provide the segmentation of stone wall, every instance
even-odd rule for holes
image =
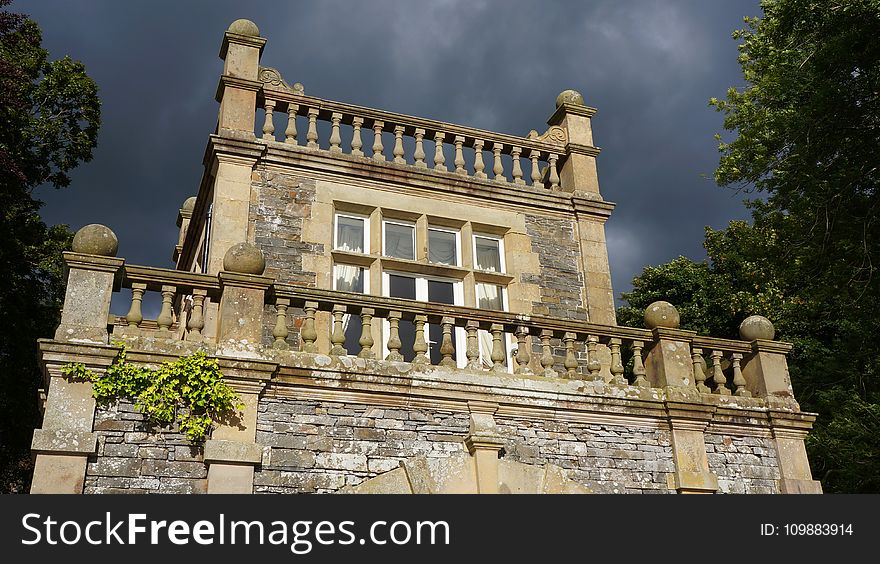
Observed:
[[[463,439],[468,430],[468,414],[436,410],[393,409],[350,404],[282,399],[265,399],[260,402],[257,423],[257,443],[264,446],[263,462],[254,475],[254,493],[282,493],[333,492],[345,486],[356,485],[372,477],[398,467],[400,462],[412,456],[445,457],[451,453],[464,451]]]
[[[252,184],[250,208],[249,212],[255,245],[263,251],[266,261],[265,276],[271,277],[280,282],[315,287],[315,272],[304,271],[302,258],[304,254],[320,255],[324,253],[323,245],[303,242],[302,235],[304,218],[311,218],[311,207],[315,199],[315,180],[297,175],[262,170],[257,172],[260,179]],[[273,340],[271,335],[274,324],[274,307],[267,304],[264,317],[263,344],[270,344]],[[299,342],[297,325],[290,327],[288,342],[295,348]],[[302,312],[294,308],[290,310],[289,319],[301,319]]]
[[[608,425],[513,419],[496,417],[499,430],[505,437],[516,437],[506,445],[506,456],[519,462],[539,465],[550,463],[569,470],[569,478],[590,488],[597,493],[668,493],[667,475],[674,471],[669,433],[665,430]]]
[[[88,461],[83,493],[206,493],[207,470],[202,457],[202,448],[194,445],[182,434],[173,431],[152,429],[145,421],[145,417],[130,402],[122,401],[108,408],[97,407],[94,428],[98,436],[97,457]]]
[[[584,282],[580,266],[580,250],[572,221],[527,215],[525,221],[527,232],[531,240],[532,249],[538,256],[541,269],[541,275],[521,275],[522,282],[539,286],[541,293],[541,301],[533,303],[533,313],[575,320],[588,320],[587,310],[582,302],[581,292]]]
[[[705,438],[706,448],[710,471],[718,477],[719,490],[723,493],[739,493],[770,494],[779,493],[777,483],[780,478],[777,461],[776,451],[769,438],[751,437],[737,437],[721,434],[706,433]]]

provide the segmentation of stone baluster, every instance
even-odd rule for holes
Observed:
[[[384,122],[380,121],[373,121],[374,141],[372,147],[372,159],[379,162],[385,161],[384,150],[382,139],[382,133],[384,126]]]
[[[285,339],[289,336],[289,331],[287,325],[287,311],[290,304],[290,300],[286,298],[276,298],[276,322],[272,332],[274,339],[273,348],[279,350],[288,350],[288,345]]]
[[[558,377],[558,373],[553,368],[554,361],[551,344],[551,340],[553,335],[553,330],[545,329],[541,331],[540,340],[541,338],[542,355],[540,360],[543,371],[543,375],[546,377]]]
[[[532,182],[531,186],[535,188],[543,187],[542,176],[539,165],[539,158],[540,152],[537,150],[531,150],[529,156],[531,163],[531,171],[530,175]]]
[[[374,340],[372,334],[372,319],[375,314],[375,310],[372,308],[361,308],[361,314],[362,328],[361,335],[359,339],[359,345],[362,347],[357,357],[370,359],[375,358],[372,348],[374,344]]]
[[[480,370],[482,367],[480,361],[480,356],[478,336],[479,323],[473,319],[466,322],[467,343],[466,348],[467,368],[473,370]]]
[[[631,349],[633,353],[633,373],[634,377],[633,386],[644,388],[650,387],[650,383],[646,376],[646,371],[642,356],[642,352],[644,344],[642,341],[634,340],[631,345]]]
[[[139,326],[143,320],[142,309],[142,301],[144,293],[147,288],[147,285],[142,283],[132,283],[132,299],[130,309],[125,318],[130,325]]]
[[[560,187],[560,179],[557,168],[557,162],[558,156],[554,154],[550,154],[548,159],[550,190],[558,190]]]
[[[361,134],[361,130],[364,120],[360,117],[352,117],[352,124],[353,129],[352,133],[351,150],[351,155],[361,157],[365,156],[362,149],[363,143]]]
[[[529,365],[531,358],[528,346],[527,345],[527,337],[529,333],[528,328],[522,326],[518,326],[515,331],[515,335],[517,339],[517,350],[515,359],[516,361],[515,374],[533,374],[533,372]]]
[[[455,351],[452,337],[455,320],[453,317],[443,317],[441,321],[442,331],[441,345],[439,351],[443,357],[440,362],[440,366],[453,367],[457,366],[454,357]]]
[[[285,132],[285,143],[295,145],[297,144],[297,138],[296,117],[299,107],[297,104],[288,103],[288,117],[287,126]]]
[[[467,172],[464,166],[465,164],[465,160],[463,154],[463,145],[465,138],[459,135],[454,137],[455,151],[455,157],[454,161],[455,169],[455,173],[466,176]]]
[[[262,138],[265,140],[276,140],[274,135],[275,129],[273,121],[276,101],[266,99],[264,103],[265,115],[262,130],[263,133]]]
[[[160,312],[157,318],[157,324],[160,330],[169,331],[174,319],[172,307],[172,303],[176,292],[176,287],[171,285],[163,285],[161,290],[162,298],[162,304]]]
[[[705,362],[702,357],[703,352],[701,348],[692,348],[691,355],[692,357],[693,371],[695,386],[700,393],[710,393],[711,389],[705,384],[706,376],[704,368]]]
[[[609,341],[609,346],[611,354],[611,362],[610,371],[612,375],[611,383],[615,385],[622,386],[627,385],[628,383],[624,376],[624,368],[622,363],[621,350],[622,341],[618,338],[611,338]]]
[[[575,353],[575,349],[574,345],[576,337],[576,334],[572,332],[566,332],[564,335],[563,340],[565,344],[566,356],[563,365],[566,371],[565,377],[574,379],[577,378],[577,370],[578,362]]]
[[[521,148],[515,146],[511,148],[512,168],[512,176],[514,184],[524,185],[523,173],[520,160],[521,156]]]
[[[743,355],[739,353],[731,353],[731,359],[733,375],[732,382],[735,389],[734,395],[742,397],[752,397],[752,393],[746,388],[747,383],[742,373],[741,366]]]
[[[503,335],[503,325],[499,324],[492,324],[490,327],[490,331],[493,343],[490,358],[493,363],[492,370],[497,372],[506,371],[506,367],[503,364],[505,357],[502,341]]]
[[[486,179],[485,166],[483,158],[484,141],[479,139],[475,139],[474,144],[475,157],[474,160],[474,177],[480,179]]]
[[[305,317],[300,335],[303,342],[302,352],[317,353],[317,346],[316,342],[318,337],[315,319],[316,312],[319,306],[318,302],[306,301],[304,305],[304,309]]]
[[[504,172],[501,153],[503,149],[503,144],[499,142],[493,142],[493,149],[492,149],[494,157],[493,172],[495,181],[503,182],[507,182]]]
[[[715,394],[730,395],[730,390],[726,388],[726,378],[723,374],[721,366],[722,351],[714,350],[711,353],[711,357],[713,364],[713,379],[716,386]]]
[[[309,108],[308,113],[307,148],[319,149],[317,126],[317,119],[319,112],[319,110],[315,108]]]
[[[188,333],[186,339],[192,341],[202,341],[203,337],[201,332],[205,326],[204,311],[204,301],[207,294],[206,290],[193,289],[192,306],[189,318],[187,322]]]
[[[415,332],[415,338],[413,346],[413,350],[415,356],[412,362],[413,364],[422,365],[430,365],[430,360],[426,354],[428,347],[425,337],[425,327],[428,316],[419,314],[414,316]]]
[[[402,313],[399,311],[390,311],[387,318],[390,327],[387,345],[389,353],[385,358],[385,360],[399,362],[404,360],[404,356],[400,352],[402,345],[399,335],[399,322],[402,317]]]
[[[331,345],[330,355],[339,356],[347,355],[348,353],[344,346],[345,341],[344,324],[343,319],[347,309],[345,305],[334,305],[332,309],[333,325],[330,339]]]
[[[415,148],[413,156],[415,166],[421,168],[428,168],[425,160],[426,154],[424,150],[423,141],[425,133],[425,130],[421,128],[416,128],[414,133],[415,139]]]
[[[341,113],[335,112],[331,114],[331,133],[329,139],[329,152],[340,153],[342,152],[341,144],[340,123],[343,116]]]
[[[587,341],[587,350],[588,356],[587,369],[591,380],[596,381],[604,380],[600,374],[601,370],[601,364],[598,355],[598,337],[593,335],[589,335]]]
[[[442,171],[446,171],[448,170],[445,164],[445,157],[443,151],[443,142],[445,135],[441,132],[437,132],[434,136],[435,145],[434,164],[434,170]]]
[[[406,164],[406,161],[404,157],[403,134],[405,129],[404,126],[394,126],[395,143],[393,149],[393,153],[394,157],[393,162],[399,164]]]

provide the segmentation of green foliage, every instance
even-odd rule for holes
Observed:
[[[747,86],[729,89],[725,100],[712,99],[709,104],[724,115],[724,125],[736,138],[719,144],[720,162],[715,174],[717,184],[763,195],[751,201],[753,223],[733,222],[724,230],[707,230],[705,242],[709,263],[694,263],[685,259],[646,269],[634,282],[634,291],[623,296],[632,307],[622,309],[621,322],[641,326],[639,310],[655,299],[668,299],[680,309],[683,327],[727,337],[735,336],[735,327],[747,315],[760,314],[774,321],[778,338],[795,344],[788,363],[796,396],[803,409],[820,414],[807,445],[814,474],[828,492],[880,492],[878,476],[880,391],[880,317],[875,306],[880,298],[880,168],[880,41],[880,0],[775,0],[762,2],[763,18],[746,18],[746,28],[732,34],[741,43],[739,60]]]
[[[126,359],[126,351],[124,346],[112,365],[102,374],[91,373],[82,363],[69,363],[63,367],[62,372],[67,378],[91,381],[93,386],[93,394],[100,405],[107,405],[124,398],[133,401],[138,408],[153,424],[170,425],[177,421],[180,429],[192,440],[199,441],[204,439],[213,422],[244,408],[237,395],[224,381],[216,360],[209,357],[201,350],[172,362],[165,362],[155,370],[129,363]]]
[[[9,0],[0,0],[0,264],[3,268],[0,283],[0,406],[0,493],[28,491],[31,472],[30,443],[33,429],[38,425],[37,389],[41,381],[36,339],[51,336],[58,324],[64,289],[62,251],[69,250],[73,234],[64,226],[46,227],[39,215],[40,202],[32,196],[39,185],[48,184],[61,188],[70,184],[69,172],[81,162],[89,161],[95,144],[101,116],[96,84],[86,74],[82,64],[67,58],[50,62],[46,49],[41,49],[41,34],[38,25],[24,16],[6,11]]]

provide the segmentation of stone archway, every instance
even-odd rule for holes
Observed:
[[[424,456],[416,456],[402,462],[400,467],[379,475],[356,486],[343,489],[340,493],[377,494],[466,494],[489,493],[532,494],[580,494],[593,493],[590,489],[566,477],[563,468],[550,464],[539,466],[501,459],[497,459],[497,481],[494,485],[481,483],[481,475],[477,470],[476,458],[473,454],[461,453],[445,458],[428,458]]]
[[[406,493],[427,494],[510,493],[536,494],[543,493],[593,493],[590,489],[568,478],[562,468],[551,464],[531,465],[499,458],[504,443],[491,412],[472,412],[470,416],[470,430],[464,441],[468,451],[443,458],[429,458],[425,456],[415,456],[401,462],[400,467],[379,475],[353,487],[343,489],[340,493]]]

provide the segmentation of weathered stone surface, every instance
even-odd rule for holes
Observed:
[[[664,301],[655,301],[646,308],[644,318],[645,328],[652,329],[659,327],[674,328],[678,328],[680,324],[680,317],[676,308],[668,302]]]
[[[104,225],[96,224],[89,224],[78,230],[73,239],[72,244],[72,250],[77,253],[97,255],[111,257],[115,257],[118,250],[118,240],[114,232]]]
[[[57,429],[35,429],[31,447],[32,451],[38,453],[63,454],[91,454],[95,453],[97,442],[97,434],[88,432]]]
[[[259,275],[263,274],[266,264],[262,251],[251,243],[241,242],[229,248],[224,256],[223,263],[224,270],[231,272],[243,274]]]
[[[579,91],[568,89],[570,90],[565,90],[558,95],[555,102],[556,107],[559,108],[564,104],[585,105],[584,98]]]
[[[760,340],[773,340],[775,333],[775,329],[771,321],[765,317],[758,315],[754,315],[745,319],[741,324],[739,328],[739,332],[741,339],[748,341]]]
[[[206,463],[217,462],[223,462],[249,464],[256,464],[260,463],[262,456],[262,448],[258,445],[250,443],[222,440],[209,440],[205,442],[204,451],[204,460]]]

